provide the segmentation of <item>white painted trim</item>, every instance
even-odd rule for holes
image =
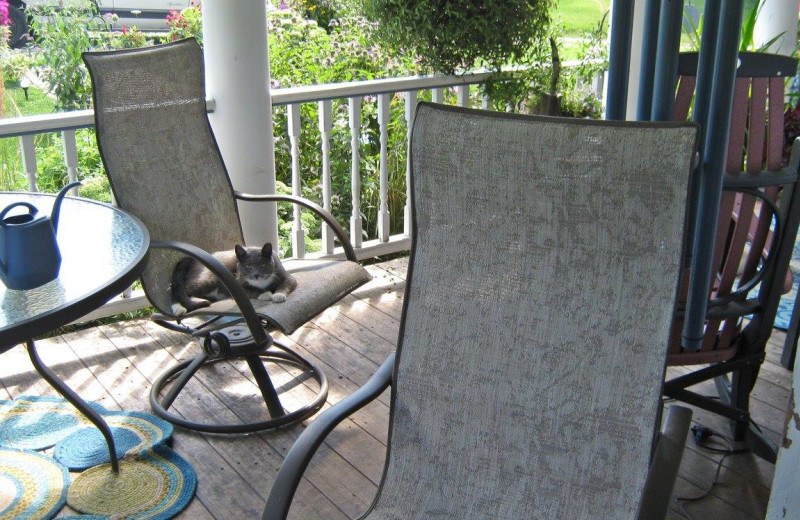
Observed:
[[[791,399],[787,405],[787,417],[784,439],[778,455],[768,508],[765,520],[783,520],[800,518],[800,355],[795,358]]]
[[[126,297],[118,296],[108,302],[103,306],[71,323],[76,324],[83,323],[124,313],[136,311],[150,306],[149,302],[146,298],[142,290],[132,291],[131,297]]]

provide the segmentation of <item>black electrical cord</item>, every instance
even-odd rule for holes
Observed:
[[[705,450],[715,453],[720,453],[723,455],[718,462],[714,477],[712,481],[706,489],[700,494],[696,496],[684,496],[676,497],[676,501],[681,513],[690,520],[695,520],[694,516],[687,510],[685,504],[689,502],[696,502],[709,496],[717,483],[718,485],[720,472],[726,458],[732,455],[749,451],[745,449],[734,449],[730,438],[715,432],[710,428],[703,426],[699,424],[695,424],[691,429],[693,437],[697,446]],[[708,445],[715,438],[721,439],[725,441],[724,448]]]

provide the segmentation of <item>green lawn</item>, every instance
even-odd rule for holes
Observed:
[[[594,29],[603,16],[610,8],[611,0],[557,0],[555,8],[553,12],[553,18],[565,27],[565,35],[573,37],[582,36],[585,32]]]
[[[35,88],[28,88],[28,97],[26,101],[24,92],[16,82],[6,81],[5,102],[5,117],[13,117],[54,112],[54,100],[45,95],[45,93]],[[0,139],[0,190],[25,189],[26,185],[25,177],[22,172],[18,137]],[[49,134],[44,136],[37,136],[37,139],[53,139]]]
[[[5,85],[6,89],[6,104],[5,111],[6,117],[15,117],[25,115],[30,115],[54,112],[54,100],[46,95],[40,90],[32,87],[28,89],[28,98],[26,101],[24,92],[16,82],[7,81]]]

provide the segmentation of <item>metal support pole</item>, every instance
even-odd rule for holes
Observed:
[[[696,351],[701,347],[712,272],[712,258],[724,172],[735,78],[738,58],[738,49],[743,7],[743,0],[727,0],[722,7],[714,63],[714,70],[708,114],[705,125],[701,122],[706,130],[702,161],[698,208],[691,264],[691,279],[682,342],[685,350]],[[704,41],[700,47],[713,43]]]
[[[606,120],[624,120],[626,115],[627,89],[630,67],[631,39],[633,24],[634,0],[613,0],[610,42],[609,47],[609,65],[607,93]]]
[[[704,18],[701,40],[707,44],[701,46],[698,58],[698,68],[696,72],[695,101],[693,111],[693,121],[700,125],[700,135],[698,141],[698,149],[699,157],[704,157],[705,144],[708,116],[710,110],[713,80],[714,64],[721,12],[721,0],[707,0],[705,5]],[[689,246],[687,250],[686,266],[690,267],[693,256],[693,248],[701,186],[701,180],[703,176],[703,161],[701,160],[690,181],[689,203],[687,220],[689,225],[687,232],[687,242]]]
[[[652,108],[654,82],[659,33],[659,24],[661,0],[647,0],[645,7],[643,30],[642,53],[640,67],[640,80],[637,107],[637,120],[642,121],[650,120]]]
[[[661,5],[657,54],[656,58],[651,119],[657,121],[669,121],[673,117],[678,60],[684,0],[662,0]]]

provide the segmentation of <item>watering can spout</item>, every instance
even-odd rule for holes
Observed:
[[[51,219],[53,230],[57,233],[59,216],[62,202],[64,197],[70,189],[81,185],[81,181],[75,181],[68,184],[59,191],[61,192],[58,193],[51,212]]]

